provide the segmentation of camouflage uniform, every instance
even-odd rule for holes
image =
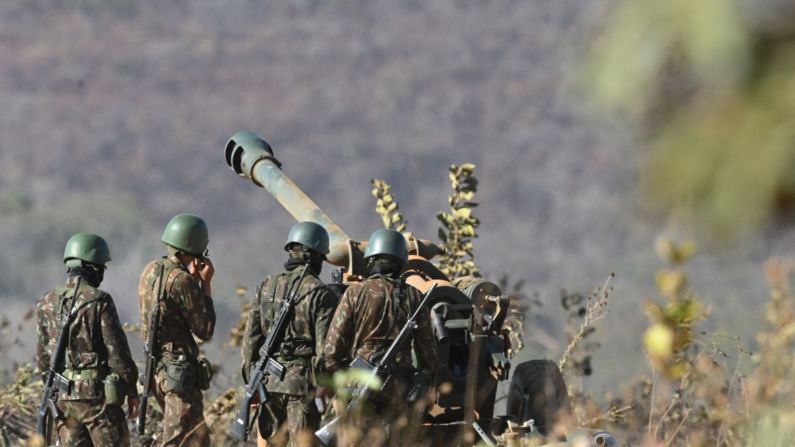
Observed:
[[[157,345],[152,348],[158,361],[156,383],[152,388],[154,396],[164,411],[164,425],[163,446],[208,446],[210,441],[203,414],[202,394],[196,383],[199,350],[193,335],[202,340],[209,340],[213,335],[216,317],[212,298],[204,295],[199,284],[174,254],[149,263],[142,273],[139,285],[139,308],[143,325],[140,337],[147,343],[149,335],[149,324],[160,281],[157,280],[161,263],[165,266],[164,273],[166,277],[161,305],[159,329],[156,337]],[[167,364],[178,364],[185,365],[192,374],[193,380],[188,382],[186,391],[176,392],[167,388]]]
[[[419,290],[403,283],[399,301],[396,286],[400,281],[377,273],[357,284],[353,284],[346,290],[336,311],[327,335],[325,347],[326,374],[332,375],[340,369],[345,368],[358,356],[368,359],[381,348],[379,355],[383,354],[405,324],[409,315],[417,310],[423,298]],[[396,357],[397,366],[393,376],[382,393],[375,394],[370,399],[370,404],[379,418],[366,420],[366,425],[376,429],[390,431],[389,425],[396,421],[407,409],[405,393],[411,379],[412,367],[412,344],[406,342]],[[433,336],[428,309],[419,313],[417,320],[418,327],[413,333],[413,347],[419,368],[428,370],[433,384],[440,365]],[[389,436],[393,444],[401,436],[393,427]]]
[[[137,385],[138,371],[133,359],[113,301],[110,295],[92,286],[88,280],[83,278],[73,305],[77,312],[74,320],[69,329],[64,376],[74,381],[74,387],[70,395],[59,394],[57,404],[66,419],[57,421],[56,430],[63,446],[129,446],[130,442],[125,413],[121,407],[106,405],[103,380],[110,372],[111,367],[126,383],[127,398],[138,398]],[[50,366],[50,355],[57,341],[61,323],[61,315],[69,311],[72,304],[72,292],[77,282],[77,276],[70,276],[65,287],[59,287],[47,293],[37,305],[37,350],[38,366],[45,380]]]
[[[318,278],[314,270],[309,267],[296,295],[298,301],[286,327],[282,343],[278,350],[276,360],[285,366],[285,378],[281,381],[268,376],[265,386],[270,399],[261,407],[258,423],[261,436],[265,439],[273,438],[286,420],[290,439],[289,445],[295,445],[300,436],[312,444],[316,441],[313,432],[319,428],[320,415],[313,401],[315,382],[314,372],[318,366],[318,359],[322,358],[324,341],[335,305],[334,295]],[[291,294],[304,268],[300,266],[291,270],[270,276],[258,286],[254,302],[248,317],[242,351],[243,363],[242,374],[247,383],[250,370],[258,360],[273,321],[284,300]]]

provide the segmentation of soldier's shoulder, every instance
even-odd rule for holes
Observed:
[[[173,284],[182,285],[187,285],[192,286],[199,287],[199,284],[194,277],[186,270],[178,267],[173,270],[170,275],[172,280]]]
[[[283,271],[281,272],[275,273],[268,276],[261,282],[261,284],[270,283],[271,283],[276,280],[283,277],[285,278],[291,273],[287,271]]]
[[[90,300],[107,300],[111,298],[110,294],[98,288],[91,286],[87,286],[81,293],[82,296]]]
[[[306,285],[315,288],[321,287],[324,288],[327,286],[321,279],[315,276],[312,276],[307,279]]]
[[[344,292],[343,296],[357,296],[362,294],[371,292],[374,282],[367,280],[356,283],[351,283]]]
[[[45,306],[51,305],[55,302],[56,296],[55,289],[51,289],[44,293],[38,301],[36,307],[40,309]]]

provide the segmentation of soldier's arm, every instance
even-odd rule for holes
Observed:
[[[127,392],[128,397],[133,398],[138,397],[137,383],[138,377],[138,370],[132,358],[126,335],[119,320],[118,314],[113,301],[109,294],[105,296],[101,311],[101,327],[103,339],[109,355],[109,366],[124,379],[127,385]]]
[[[41,303],[37,307],[36,318],[37,316],[37,360],[38,368],[41,374],[43,381],[46,381],[47,373],[49,369],[50,355],[48,349],[49,334],[46,327],[47,321]]]
[[[441,364],[438,357],[437,347],[430,321],[430,312],[426,306],[417,316],[417,326],[413,337],[415,350],[420,368],[428,369],[431,373],[431,377],[435,378]],[[422,296],[418,290],[416,293],[417,298],[416,302],[418,306],[422,300]]]
[[[315,351],[317,357],[322,357],[324,354],[325,342],[335,309],[335,297],[330,289],[323,287],[317,294],[313,302],[314,306],[312,310],[312,314],[316,346]]]
[[[139,280],[138,295],[138,301],[139,313],[141,317],[142,327],[139,335],[144,343],[148,343],[149,339],[149,329],[151,316],[150,312],[153,307],[153,296],[156,296],[154,291],[149,288],[153,276],[157,274],[157,263],[153,261],[148,264],[144,269]]]
[[[242,343],[242,376],[245,382],[248,383],[250,365],[258,361],[260,356],[260,351],[265,341],[265,336],[262,329],[261,318],[261,290],[268,286],[266,281],[255,296],[248,315]]]
[[[351,286],[345,292],[332,318],[327,334],[324,348],[325,360],[325,370],[328,375],[332,375],[341,367],[348,356],[350,351],[350,345],[353,340],[355,333],[354,323],[355,311],[353,304],[354,291],[357,287]]]
[[[190,275],[186,273],[180,273],[173,282],[171,293],[178,303],[183,316],[195,336],[204,341],[209,340],[213,335],[215,326],[216,318],[213,301],[211,297],[205,296],[198,282]]]

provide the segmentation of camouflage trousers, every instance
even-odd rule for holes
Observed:
[[[164,431],[161,446],[190,447],[208,447],[210,443],[210,435],[204,417],[202,395],[201,391],[195,386],[185,393],[177,393],[167,390],[166,385],[167,378],[165,371],[161,371],[156,376],[157,382],[153,395],[163,410],[164,418]]]
[[[64,419],[57,421],[56,430],[62,446],[69,447],[98,446],[130,446],[130,441],[125,412],[121,407],[111,406],[106,405],[104,399],[98,400],[62,401],[56,403],[64,415]]]
[[[276,393],[269,393],[267,402],[259,408],[258,424],[260,436],[274,446],[302,447],[319,445],[314,433],[320,426],[321,416],[313,402],[305,396]]]

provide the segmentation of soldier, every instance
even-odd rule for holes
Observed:
[[[406,239],[401,233],[390,229],[382,229],[374,232],[365,251],[365,257],[372,274],[361,283],[349,285],[337,308],[327,335],[325,349],[325,373],[331,375],[345,367],[359,355],[371,361],[383,354],[405,324],[409,315],[416,311],[423,297],[419,290],[407,284],[399,277],[409,260]],[[408,410],[406,403],[406,392],[416,372],[412,367],[412,347],[408,342],[397,356],[393,378],[382,393],[373,395],[370,401],[377,418],[370,420],[376,430],[386,430],[379,435],[389,437],[392,444],[407,442],[399,439],[398,427],[388,427]],[[430,313],[426,311],[418,315],[418,326],[413,335],[413,347],[420,369],[424,371],[430,383],[435,383],[435,376],[440,365],[430,322]],[[316,394],[321,398],[330,394],[330,389],[319,387]],[[426,396],[427,402],[435,401],[435,389],[431,388]]]
[[[211,281],[215,271],[212,263],[205,255],[209,240],[207,224],[200,217],[188,214],[181,214],[173,218],[166,227],[162,240],[170,254],[150,263],[144,268],[139,285],[139,309],[142,320],[141,339],[148,342],[150,318],[161,282],[158,275],[163,265],[163,286],[159,326],[156,336],[156,345],[152,347],[157,363],[153,394],[164,413],[163,446],[208,446],[210,440],[203,413],[202,390],[209,387],[209,364],[203,359],[199,360],[199,349],[193,336],[205,341],[213,336],[216,318],[211,291]]]
[[[284,265],[285,271],[269,276],[258,286],[247,322],[242,353],[243,359],[242,371],[244,379],[248,383],[250,368],[259,360],[261,350],[270,331],[275,314],[279,311],[283,301],[294,293],[297,300],[292,314],[289,318],[276,359],[286,368],[284,380],[269,378],[265,384],[269,399],[259,410],[259,445],[266,445],[268,439],[275,444],[284,444],[285,430],[289,435],[289,445],[307,446],[315,445],[314,431],[319,428],[320,414],[314,402],[314,392],[318,365],[322,366],[322,361],[324,342],[336,301],[330,289],[320,281],[319,277],[325,255],[329,253],[329,237],[327,231],[319,224],[312,222],[300,222],[293,227],[289,234],[284,248],[290,256]],[[304,268],[308,269],[301,284],[296,284]]]
[[[103,280],[106,262],[111,261],[107,242],[97,235],[82,233],[73,236],[67,243],[64,254],[68,277],[66,284],[47,293],[37,305],[37,352],[38,366],[45,380],[50,366],[50,356],[58,338],[63,316],[71,310],[76,316],[69,327],[64,365],[53,365],[55,369],[64,368],[63,376],[72,381],[70,394],[59,393],[57,405],[65,418],[56,421],[56,429],[62,446],[130,446],[129,434],[124,412],[121,406],[126,395],[130,420],[138,414],[139,399],[136,386],[138,371],[133,359],[112,298],[109,294],[97,288]],[[123,391],[106,397],[104,380],[114,381]],[[79,280],[79,289],[75,290]]]

